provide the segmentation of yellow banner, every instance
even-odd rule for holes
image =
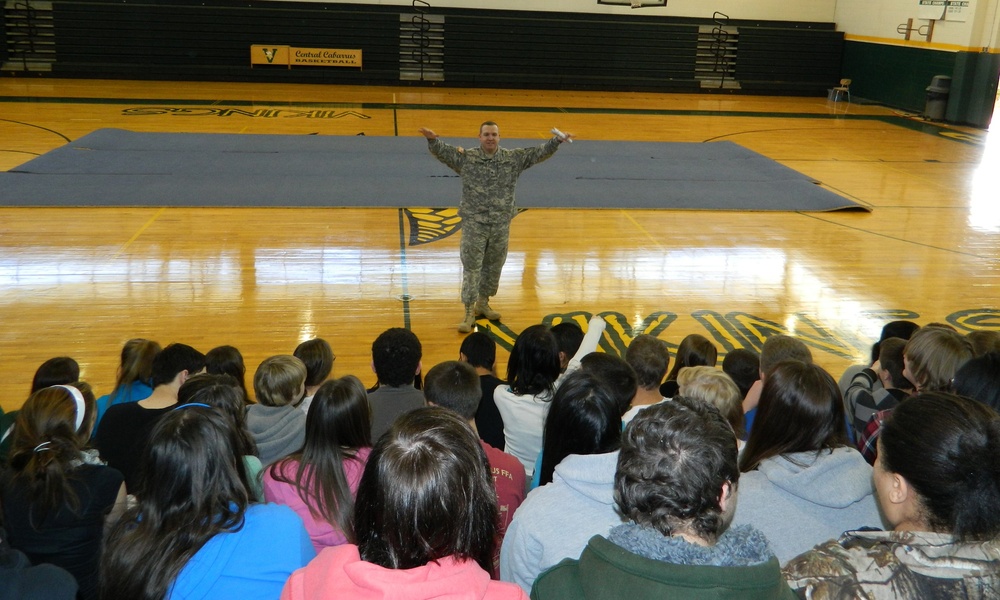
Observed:
[[[275,45],[251,45],[251,65],[315,66],[338,67],[362,67],[362,49],[354,49],[303,48]]]
[[[362,49],[333,49],[311,48],[290,48],[290,65],[313,66],[362,67]]]

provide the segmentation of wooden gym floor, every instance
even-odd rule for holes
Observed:
[[[98,128],[119,127],[138,131],[416,136],[418,127],[430,127],[455,144],[473,145],[480,121],[497,120],[503,137],[544,139],[553,125],[586,140],[683,141],[731,140],[824,182],[824,186],[873,208],[870,213],[789,213],[619,210],[610,197],[607,210],[528,210],[513,223],[510,255],[494,305],[505,317],[491,328],[504,348],[528,325],[601,313],[610,320],[605,350],[622,349],[634,333],[649,331],[675,345],[688,333],[701,333],[721,347],[758,346],[771,331],[789,332],[810,342],[817,360],[837,377],[848,364],[866,360],[870,344],[886,320],[949,321],[961,330],[999,327],[1000,134],[936,125],[881,107],[808,98],[594,92],[568,92],[308,85],[98,81],[1,78],[0,83],[0,169],[7,170]],[[189,343],[202,350],[229,343],[243,350],[250,377],[263,357],[290,352],[303,339],[321,335],[335,346],[335,375],[354,373],[371,385],[370,343],[386,327],[409,326],[424,342],[424,367],[457,357],[460,341],[458,234],[410,245],[412,224],[441,232],[452,226],[448,218],[397,209],[0,208],[0,406],[9,411],[24,402],[35,367],[50,356],[72,355],[99,394],[112,387],[121,344],[132,336]],[[298,109],[296,119],[270,109]],[[500,372],[505,371],[507,352],[500,352]]]

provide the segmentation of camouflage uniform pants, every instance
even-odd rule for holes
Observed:
[[[463,269],[462,289],[461,294],[463,303],[472,304],[480,297],[490,298],[497,293],[501,272],[507,256],[510,225],[510,221],[499,223],[479,223],[463,219],[460,252]]]

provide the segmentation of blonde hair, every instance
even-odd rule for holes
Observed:
[[[683,367],[678,374],[679,395],[703,401],[716,407],[723,416],[731,425],[738,436],[743,436],[744,420],[742,406],[742,396],[738,387],[729,375],[724,372],[713,367],[703,366]]]
[[[972,344],[964,337],[953,330],[940,327],[925,326],[914,333],[906,345],[903,352],[909,372],[915,380],[913,382],[918,392],[931,391],[949,391],[955,374],[962,365],[973,357]]]
[[[139,381],[148,385],[152,378],[152,365],[154,357],[162,349],[157,342],[140,338],[129,340],[125,343],[121,352],[121,362],[114,390],[115,393],[121,388],[134,382]]]
[[[257,402],[266,406],[284,406],[298,400],[297,395],[302,389],[307,375],[305,364],[299,359],[290,355],[277,355],[265,359],[260,365],[254,375],[253,386]]]

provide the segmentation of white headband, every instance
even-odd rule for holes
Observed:
[[[51,387],[60,388],[68,391],[74,400],[76,405],[75,418],[75,431],[79,432],[83,422],[85,411],[85,400],[80,390],[72,386],[66,385],[57,385]]]

